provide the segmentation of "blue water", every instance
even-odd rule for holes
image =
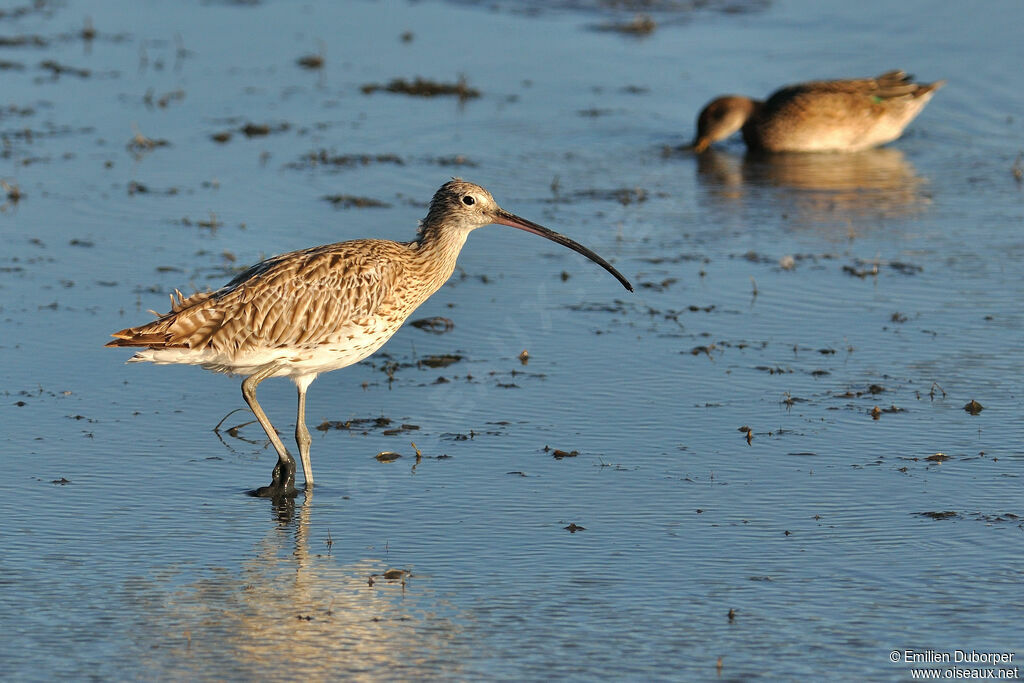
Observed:
[[[596,3],[65,2],[0,13],[0,47],[0,178],[22,193],[0,211],[0,492],[5,502],[0,561],[0,671],[8,679],[626,679],[907,680],[910,665],[888,661],[892,649],[1022,651],[1022,338],[1024,188],[1013,173],[1023,147],[1018,4],[855,3],[656,4],[654,32],[642,38],[596,28],[634,17]],[[515,231],[487,227],[470,237],[453,280],[412,317],[449,317],[455,327],[440,336],[407,326],[369,361],[319,378],[309,390],[308,423],[386,417],[419,430],[312,430],[316,493],[281,507],[243,493],[268,481],[274,457],[259,427],[241,410],[212,432],[228,411],[244,407],[236,381],[187,367],[123,366],[127,353],[101,348],[110,333],[167,309],[167,292],[220,286],[238,268],[274,253],[361,236],[410,240],[434,190],[453,174],[486,185],[505,208],[574,237],[613,262],[638,288],[633,295],[581,256]],[[790,81],[876,74],[895,67],[948,84],[893,146],[847,158],[750,159],[737,138],[698,159],[674,148],[690,140],[697,111],[725,91],[761,96]],[[483,96],[466,101],[360,92],[361,85],[419,76],[451,83],[462,77]],[[260,386],[261,402],[286,438],[294,426],[294,389],[278,379]],[[397,156],[340,168],[303,162],[316,153]],[[322,197],[338,193],[377,199],[387,208],[337,209]],[[142,151],[127,147],[136,133],[169,144]],[[434,369],[417,361],[447,352],[464,358]],[[296,59],[322,53],[323,69],[302,70]],[[245,124],[268,124],[275,132],[247,139]],[[54,74],[46,60],[89,72]],[[404,456],[388,464],[373,457],[386,449]],[[410,571],[403,581],[381,576],[389,568]],[[82,40],[87,18],[98,34]],[[556,460],[549,449],[579,452]]]

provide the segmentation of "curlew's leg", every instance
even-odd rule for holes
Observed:
[[[317,375],[312,375],[295,378],[298,394],[298,404],[295,436],[298,447],[304,474],[305,484],[308,492],[314,482],[310,454],[311,437],[306,424],[305,417],[306,392],[308,387]]]
[[[294,485],[296,465],[294,458],[288,453],[268,418],[256,399],[255,389],[265,379],[274,374],[277,368],[269,367],[247,378],[242,384],[243,397],[260,423],[277,452],[279,459],[273,471],[271,485],[254,490],[254,495],[264,497],[294,496],[297,492]]]

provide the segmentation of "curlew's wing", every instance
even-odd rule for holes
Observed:
[[[231,353],[243,348],[301,346],[337,337],[370,317],[388,315],[395,304],[392,296],[401,273],[403,245],[382,240],[357,240],[314,248],[273,257],[255,265],[217,291],[201,293],[185,298],[179,292],[172,296],[172,310],[151,323],[117,332],[108,346],[205,349]]]

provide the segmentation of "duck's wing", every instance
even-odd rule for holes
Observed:
[[[939,81],[927,84],[915,83],[911,75],[902,70],[893,70],[872,78],[814,81],[784,87],[773,93],[765,105],[778,106],[785,102],[799,98],[822,97],[829,95],[847,95],[853,97],[865,97],[877,102],[894,99],[919,97],[935,90],[944,85],[946,81]]]

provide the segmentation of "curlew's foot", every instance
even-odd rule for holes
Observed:
[[[261,487],[249,493],[253,496],[271,498],[294,497],[298,492],[295,486],[296,461],[284,462],[279,460],[272,473],[272,481],[269,486]]]

